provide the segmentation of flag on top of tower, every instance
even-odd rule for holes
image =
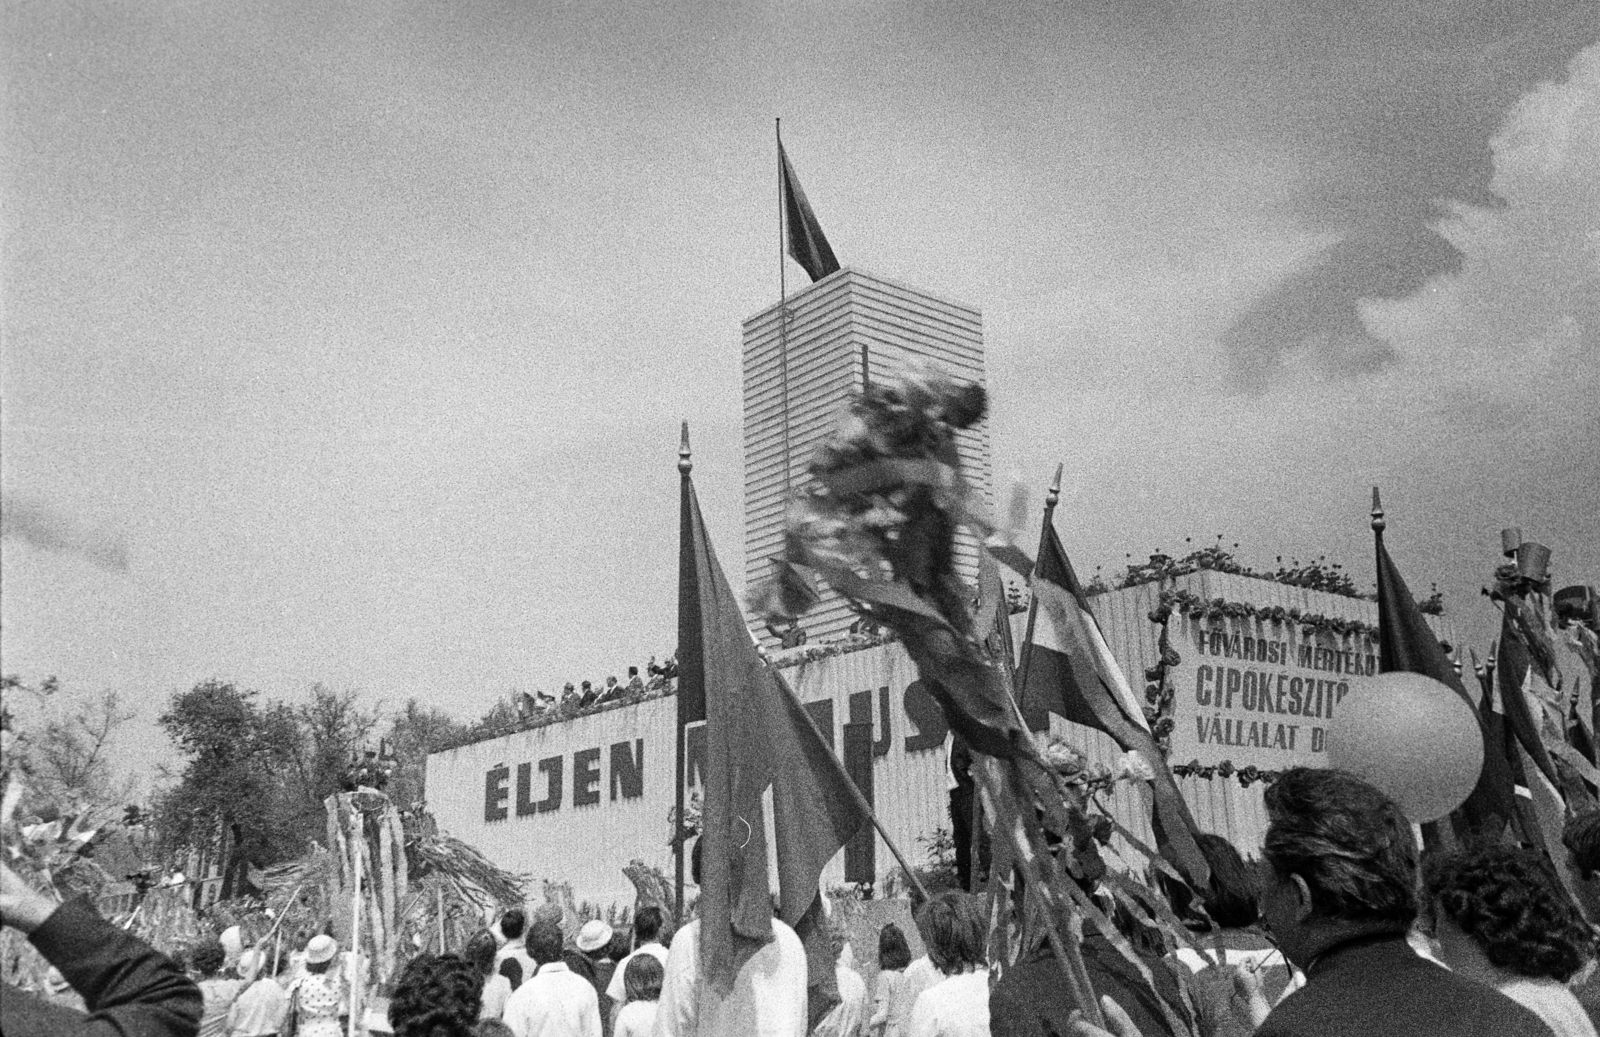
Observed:
[[[809,275],[814,282],[839,270],[840,266],[825,236],[787,157],[780,138],[778,143],[783,204],[789,254]]]

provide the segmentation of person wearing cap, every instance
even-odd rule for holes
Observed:
[[[595,989],[601,1015],[603,1036],[609,1037],[610,1030],[611,1002],[606,990],[615,963],[609,958],[608,953],[614,934],[613,928],[603,920],[593,919],[584,923],[574,941],[577,952],[582,956],[588,967],[585,976]]]
[[[590,981],[574,973],[563,958],[563,941],[560,928],[547,921],[538,920],[528,929],[526,946],[538,966],[537,972],[514,991],[506,1003],[502,1020],[516,1037],[601,1037],[602,1030],[597,992]]]
[[[338,951],[338,943],[330,935],[318,934],[306,944],[303,971],[291,984],[288,992],[290,1000],[289,1012],[294,1016],[296,1037],[341,1037],[345,1029],[341,1019],[349,1010],[348,992],[342,971],[332,967]]]

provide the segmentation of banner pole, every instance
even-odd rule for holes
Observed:
[[[1015,688],[1014,701],[1018,708],[1019,718],[1023,720],[1023,728],[1027,729],[1026,712],[1023,707],[1032,660],[1032,648],[1038,607],[1036,596],[1031,596],[1021,656],[1014,682]],[[1042,559],[1053,518],[1054,511],[1059,501],[1063,464],[1059,463],[1046,496],[1039,546],[1035,559]]]
[[[786,211],[787,191],[785,161],[781,140],[781,117],[775,117],[775,133],[778,149],[779,196],[778,201],[780,295],[779,320],[779,352],[782,438],[784,455],[783,464],[784,492],[786,496],[791,488],[791,457],[789,427],[789,396],[787,346],[787,328],[789,313],[787,308],[785,255],[786,251]]]
[[[681,642],[676,653],[680,668],[675,678],[677,682],[674,706],[675,750],[675,806],[672,842],[674,853],[674,907],[676,923],[681,926],[684,918],[685,900],[686,731],[683,716],[682,697],[684,676],[681,669],[683,648]],[[692,469],[692,456],[690,448],[688,424],[685,419],[682,423],[678,468],[680,475],[680,501],[686,493]],[[680,570],[680,643],[682,639],[682,574]]]

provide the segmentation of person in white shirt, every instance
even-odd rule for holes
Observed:
[[[793,929],[779,919],[772,918],[773,939],[756,951],[737,973],[732,989],[725,996],[716,992],[701,971],[699,939],[702,920],[694,919],[674,936],[666,964],[662,993],[653,1033],[654,1037],[805,1037],[808,1027],[807,964],[804,947]],[[692,877],[698,886],[701,878],[701,846],[697,840],[691,855]]]
[[[988,970],[984,955],[987,925],[979,898],[962,892],[948,892],[931,899],[916,913],[917,924],[932,963],[946,977],[920,994],[914,1003],[906,1031],[909,1037],[990,1037]]]
[[[663,922],[663,915],[661,909],[652,905],[647,905],[639,909],[634,918],[634,950],[619,961],[605,992],[608,997],[619,1007],[629,1000],[626,988],[625,975],[628,964],[641,953],[655,957],[664,967],[668,957],[668,948],[660,942],[659,937]]]
[[[276,962],[259,954],[252,960],[247,952],[240,960],[248,963],[247,968],[259,961],[254,981],[229,1007],[226,1017],[226,1032],[232,1037],[271,1037],[281,1031],[289,1005],[289,997],[276,977],[285,961],[281,958]]]
[[[874,995],[873,1014],[867,1025],[873,1037],[900,1037],[901,1029],[915,998],[926,987],[919,987],[909,1000],[902,999],[901,993],[910,959],[909,947],[901,929],[892,922],[883,926],[879,933],[878,974]]]
[[[535,922],[526,935],[526,946],[537,966],[537,972],[521,984],[507,1000],[502,1020],[516,1037],[601,1037],[602,1032],[597,991],[590,982],[572,971],[563,960],[563,940],[560,928],[547,922]]]
[[[869,1016],[868,991],[864,980],[848,963],[848,947],[839,931],[835,930],[832,935],[836,955],[835,978],[840,1002],[827,1012],[812,1030],[812,1037],[863,1037]]]
[[[928,955],[924,954],[909,963],[895,989],[890,1003],[885,1032],[886,1037],[903,1037],[907,1034],[912,1009],[922,993],[942,981],[945,977],[932,962]]]
[[[626,1003],[620,1007],[614,1023],[612,1037],[652,1037],[664,975],[662,963],[652,954],[632,956],[624,974]]]
[[[462,955],[483,973],[479,1020],[501,1020],[505,1004],[512,992],[512,987],[508,977],[495,971],[496,939],[490,930],[481,930],[469,939]]]
[[[497,926],[506,940],[497,952],[494,964],[495,971],[508,978],[511,987],[514,991],[521,983],[532,976],[536,967],[534,961],[527,952],[524,938],[526,926],[526,916],[522,908],[513,908],[503,913]]]

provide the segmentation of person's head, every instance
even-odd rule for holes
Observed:
[[[911,961],[909,946],[902,930],[895,923],[888,923],[880,929],[878,953],[880,971],[903,971]]]
[[[555,903],[548,902],[536,908],[531,921],[535,923],[547,923],[554,926],[559,930],[564,930],[565,917],[562,907]]]
[[[453,954],[433,956],[425,954],[411,960],[403,970],[390,999],[387,1016],[396,1037],[471,1037],[481,1008],[483,973],[475,963]]]
[[[664,971],[660,962],[652,953],[641,953],[629,960],[624,972],[624,985],[628,1001],[659,1001],[664,975]]]
[[[1592,878],[1595,872],[1600,872],[1600,809],[1592,809],[1572,816],[1565,824],[1561,840],[1571,854],[1574,862],[1585,879]]]
[[[1502,972],[1565,982],[1585,964],[1593,948],[1593,939],[1575,905],[1566,897],[1546,860],[1534,852],[1510,847],[1490,847],[1432,858],[1427,862],[1425,885],[1442,959],[1452,968],[1479,980],[1493,980],[1480,974],[1482,960]]]
[[[636,947],[659,941],[663,920],[663,914],[659,906],[647,905],[638,909],[635,915],[633,928]]]
[[[696,887],[702,885],[702,845],[705,837],[701,836],[696,838],[690,852],[690,860],[691,880]]]
[[[526,927],[526,917],[524,911],[518,907],[513,907],[502,914],[499,924],[502,935],[509,941],[514,941],[522,937]]]
[[[591,919],[583,924],[575,938],[574,942],[578,950],[591,958],[596,957],[608,947],[614,934],[611,926],[602,919]]]
[[[544,919],[536,920],[529,928],[525,942],[528,955],[540,966],[562,960],[563,940],[561,929],[556,925]]]
[[[1285,955],[1302,967],[1330,942],[1358,932],[1405,932],[1417,916],[1417,853],[1411,826],[1392,799],[1353,774],[1333,769],[1293,768],[1283,773],[1264,793],[1269,824],[1265,840],[1260,913]]]
[[[462,956],[474,964],[485,975],[493,974],[498,948],[494,935],[489,930],[481,930],[473,935],[466,943]]]
[[[191,964],[195,972],[204,979],[214,977],[222,968],[226,959],[226,952],[220,942],[211,941],[195,948],[191,960]]]
[[[945,975],[954,975],[982,967],[985,963],[986,921],[978,898],[966,893],[951,891],[934,896],[916,912],[915,920],[931,963]]]
[[[633,938],[630,930],[622,927],[615,927],[611,941],[605,951],[605,957],[615,962],[619,962],[629,954],[633,946]]]
[[[305,969],[310,974],[322,974],[328,971],[338,951],[338,944],[331,935],[319,934],[308,941],[305,950]]]
[[[1205,898],[1205,907],[1212,920],[1222,929],[1242,929],[1254,925],[1258,919],[1258,898],[1260,891],[1259,871],[1247,864],[1237,849],[1226,839],[1213,833],[1200,833],[1197,837],[1197,844],[1208,865],[1210,878]]]

